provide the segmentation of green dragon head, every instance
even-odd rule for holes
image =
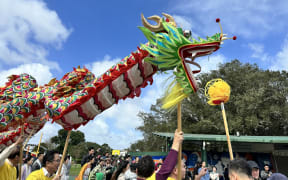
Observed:
[[[147,44],[141,44],[141,48],[149,52],[150,56],[146,57],[145,61],[155,65],[161,70],[174,70],[175,79],[169,89],[164,101],[163,108],[169,108],[175,105],[180,101],[187,97],[192,93],[198,90],[197,84],[193,74],[200,72],[202,67],[194,61],[198,57],[209,55],[219,49],[223,40],[228,39],[225,34],[223,34],[221,25],[220,24],[220,19],[215,19],[219,24],[221,29],[221,33],[217,33],[212,36],[205,39],[200,38],[197,40],[191,37],[191,33],[182,30],[182,28],[177,28],[173,17],[167,14],[163,13],[166,19],[156,16],[152,16],[147,19],[149,19],[157,22],[157,25],[153,25],[149,24],[142,14],[141,16],[144,27],[139,27],[149,41]],[[200,68],[200,69],[193,72],[188,64],[193,64]],[[237,37],[233,37],[234,41]]]

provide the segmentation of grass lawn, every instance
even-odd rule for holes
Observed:
[[[79,173],[81,169],[81,165],[79,164],[74,164],[72,165],[71,166],[70,172],[69,176],[77,176]]]

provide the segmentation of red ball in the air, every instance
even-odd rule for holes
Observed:
[[[235,36],[233,36],[233,40],[236,40],[238,38]]]
[[[220,18],[217,18],[216,21],[218,24],[220,22]]]

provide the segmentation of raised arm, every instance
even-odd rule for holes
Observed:
[[[11,153],[11,151],[12,153],[14,149],[18,147],[17,146],[23,143],[24,139],[24,137],[22,136],[20,136],[15,143],[14,143],[5,149],[0,153],[0,165],[1,167],[4,163],[6,158],[8,158]]]
[[[174,136],[173,143],[170,151],[164,162],[161,167],[161,168],[157,174],[156,172],[156,180],[165,180],[168,178],[172,171],[175,167],[177,163],[177,159],[179,148],[182,143],[184,138],[183,137],[183,133],[182,131],[178,132],[178,130],[176,130]]]

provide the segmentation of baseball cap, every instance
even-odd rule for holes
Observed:
[[[254,161],[247,161],[247,162],[251,168],[255,168],[259,169],[259,168],[258,164]]]
[[[284,175],[280,173],[274,173],[267,179],[270,180],[288,180],[288,178]]]

